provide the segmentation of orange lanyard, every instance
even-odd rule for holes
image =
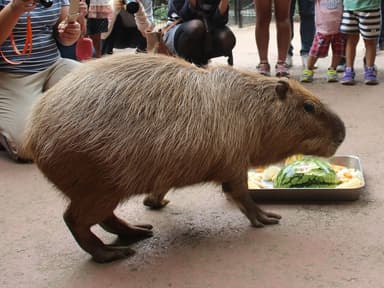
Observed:
[[[31,17],[29,14],[27,17],[27,24],[26,39],[23,50],[20,52],[15,43],[13,33],[10,34],[9,38],[14,51],[18,55],[27,55],[28,53],[28,57],[29,57],[32,51],[32,28]],[[4,54],[2,50],[0,50],[0,53],[4,60],[8,63],[14,65],[18,65],[23,63],[25,61],[12,61],[7,58]]]

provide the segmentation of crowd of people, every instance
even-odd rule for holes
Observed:
[[[81,36],[89,35],[93,43],[93,57],[98,58],[105,54],[112,54],[115,48],[136,48],[137,53],[146,52],[146,33],[154,28],[152,0],[137,0],[140,8],[138,12],[128,12],[122,0],[114,0],[112,4],[107,0],[80,0],[78,11],[75,16],[70,8],[70,0],[0,0],[0,149],[5,149],[12,159],[21,162],[29,161],[20,152],[26,120],[31,107],[39,96],[77,66],[82,64],[78,60],[76,46]],[[289,70],[292,65],[293,48],[291,42],[293,35],[293,19],[297,4],[301,23],[300,30],[301,45],[300,54],[303,60],[303,70],[301,81],[312,83],[317,59],[328,56],[328,49],[332,46],[332,55],[327,75],[328,82],[340,81],[342,84],[353,85],[355,76],[354,66],[356,55],[356,48],[361,34],[365,46],[364,69],[365,84],[373,85],[378,83],[375,61],[376,49],[384,49],[384,32],[381,28],[383,0],[297,0],[288,1],[254,0],[256,14],[255,37],[259,60],[256,70],[263,75],[272,75],[268,51],[272,15],[274,15],[277,31],[277,57],[274,68],[276,77],[289,77]],[[200,67],[205,67],[212,58],[222,56],[232,58],[232,51],[236,44],[236,37],[228,26],[229,0],[169,0],[167,28],[162,40],[170,52]],[[343,76],[338,80],[338,71],[343,71]]]
[[[366,85],[374,85],[378,84],[375,62],[377,48],[384,48],[383,29],[380,29],[383,23],[381,11],[384,1],[378,0],[291,0],[290,13],[287,5],[289,1],[262,1],[254,0],[256,12],[256,22],[255,35],[260,61],[257,69],[261,74],[270,75],[270,65],[268,61],[269,27],[271,19],[272,2],[275,10],[277,36],[277,50],[278,58],[276,62],[275,71],[275,76],[288,76],[292,63],[293,47],[288,44],[287,35],[293,36],[293,16],[297,3],[300,19],[300,25],[301,47],[300,54],[303,60],[302,82],[313,82],[316,59],[323,57],[327,57],[330,46],[332,50],[332,59],[327,74],[327,81],[332,82],[339,82],[345,85],[355,85],[354,65],[357,45],[361,36],[364,42],[365,51],[364,62],[364,80]],[[339,80],[337,72],[345,72]]]

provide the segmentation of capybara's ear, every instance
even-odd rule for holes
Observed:
[[[279,80],[277,83],[276,88],[276,92],[279,98],[279,99],[284,100],[286,98],[288,89],[289,89],[289,83],[287,81],[283,80]]]

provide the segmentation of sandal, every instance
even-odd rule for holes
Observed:
[[[270,67],[269,63],[265,62],[262,62],[258,64],[256,68],[259,74],[266,76],[270,76]]]

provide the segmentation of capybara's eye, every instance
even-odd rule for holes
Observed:
[[[309,101],[305,101],[304,104],[304,110],[309,113],[314,113],[315,111],[315,106],[313,102]]]

